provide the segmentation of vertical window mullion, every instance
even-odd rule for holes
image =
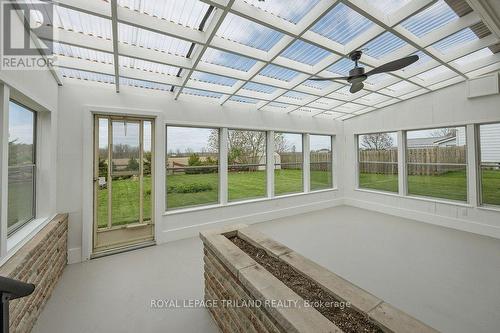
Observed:
[[[480,203],[479,196],[480,198],[479,191],[480,193],[477,174],[479,172],[477,167],[478,163],[477,144],[476,126],[472,124],[466,126],[465,132],[467,145],[466,159],[467,167],[466,165],[467,183],[468,203],[476,207]]]
[[[307,193],[311,191],[311,179],[310,174],[311,176],[310,167],[311,169],[310,158],[310,135],[308,134],[303,134],[302,136],[303,148],[303,183],[303,189],[304,193]]]
[[[220,136],[219,140],[220,144],[219,151],[219,201],[221,205],[226,205],[228,201],[228,140],[228,128],[220,128]]]
[[[267,131],[266,138],[266,175],[267,197],[272,199],[274,196],[275,163],[274,150],[275,152],[274,135],[275,131]]]
[[[7,85],[0,83],[0,186],[0,258],[3,258],[7,253],[8,222],[8,215],[7,211],[8,207],[8,149],[9,125],[9,105],[10,91]]]
[[[405,196],[407,193],[407,163],[406,152],[407,154],[406,145],[406,131],[398,131],[397,135],[398,139],[398,189],[399,195]]]

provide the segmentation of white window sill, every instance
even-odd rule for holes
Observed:
[[[288,198],[300,196],[305,196],[313,194],[328,192],[333,192],[338,191],[338,188],[333,188],[329,189],[325,189],[307,192],[294,193],[276,196],[271,198],[267,197],[245,200],[229,202],[226,204],[217,204],[179,209],[168,211],[162,214],[163,216],[167,216],[188,213],[201,211],[220,208],[229,207],[260,202],[263,202]]]
[[[469,208],[474,208],[474,206],[468,203],[450,200],[446,200],[436,199],[429,197],[424,197],[409,195],[401,195],[397,193],[393,193],[389,192],[372,190],[358,188],[354,190],[356,191],[369,193],[376,194],[380,194],[395,197],[407,199],[411,199],[428,202],[435,203],[444,204],[462,207]]]
[[[481,210],[488,211],[496,212],[500,212],[500,206],[484,205],[482,206],[478,206],[477,208]]]
[[[53,217],[44,217],[35,219],[29,222],[11,235],[7,239],[7,255],[0,261],[0,265],[3,265],[10,258],[24,245],[31,239],[46,225],[51,221]]]

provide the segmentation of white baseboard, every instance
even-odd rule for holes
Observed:
[[[80,247],[76,248],[74,248],[68,249],[67,255],[68,257],[68,264],[78,263],[82,261],[82,252]]]
[[[266,211],[248,215],[219,220],[203,224],[194,225],[175,229],[166,230],[161,233],[161,238],[157,240],[157,244],[194,237],[198,236],[199,232],[228,225],[242,223],[247,224],[251,224],[263,222],[275,219],[309,212],[338,206],[343,204],[343,199],[333,199],[297,206],[274,210]]]
[[[366,209],[390,215],[396,216],[445,227],[500,239],[500,228],[495,226],[484,224],[474,221],[455,218],[439,215],[408,209],[367,201],[350,198],[344,198],[343,200],[345,205]]]

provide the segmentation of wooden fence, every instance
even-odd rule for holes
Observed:
[[[466,146],[460,146],[458,147],[440,147],[418,148],[411,148],[407,150],[408,175],[436,175],[443,174],[450,171],[464,170],[466,162]],[[397,174],[398,165],[397,148],[386,150],[359,150],[360,172],[363,173]]]
[[[331,153],[321,152],[314,152],[310,154],[310,161],[312,170],[317,171],[329,171],[331,167],[332,155]],[[281,169],[300,169],[303,161],[303,156],[302,152],[295,153],[291,152],[289,153],[280,153],[281,165]]]

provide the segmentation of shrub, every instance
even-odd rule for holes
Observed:
[[[193,184],[183,184],[169,185],[168,188],[168,192],[173,193],[196,193],[209,191],[213,190],[213,188],[211,184],[210,184],[191,183]]]

